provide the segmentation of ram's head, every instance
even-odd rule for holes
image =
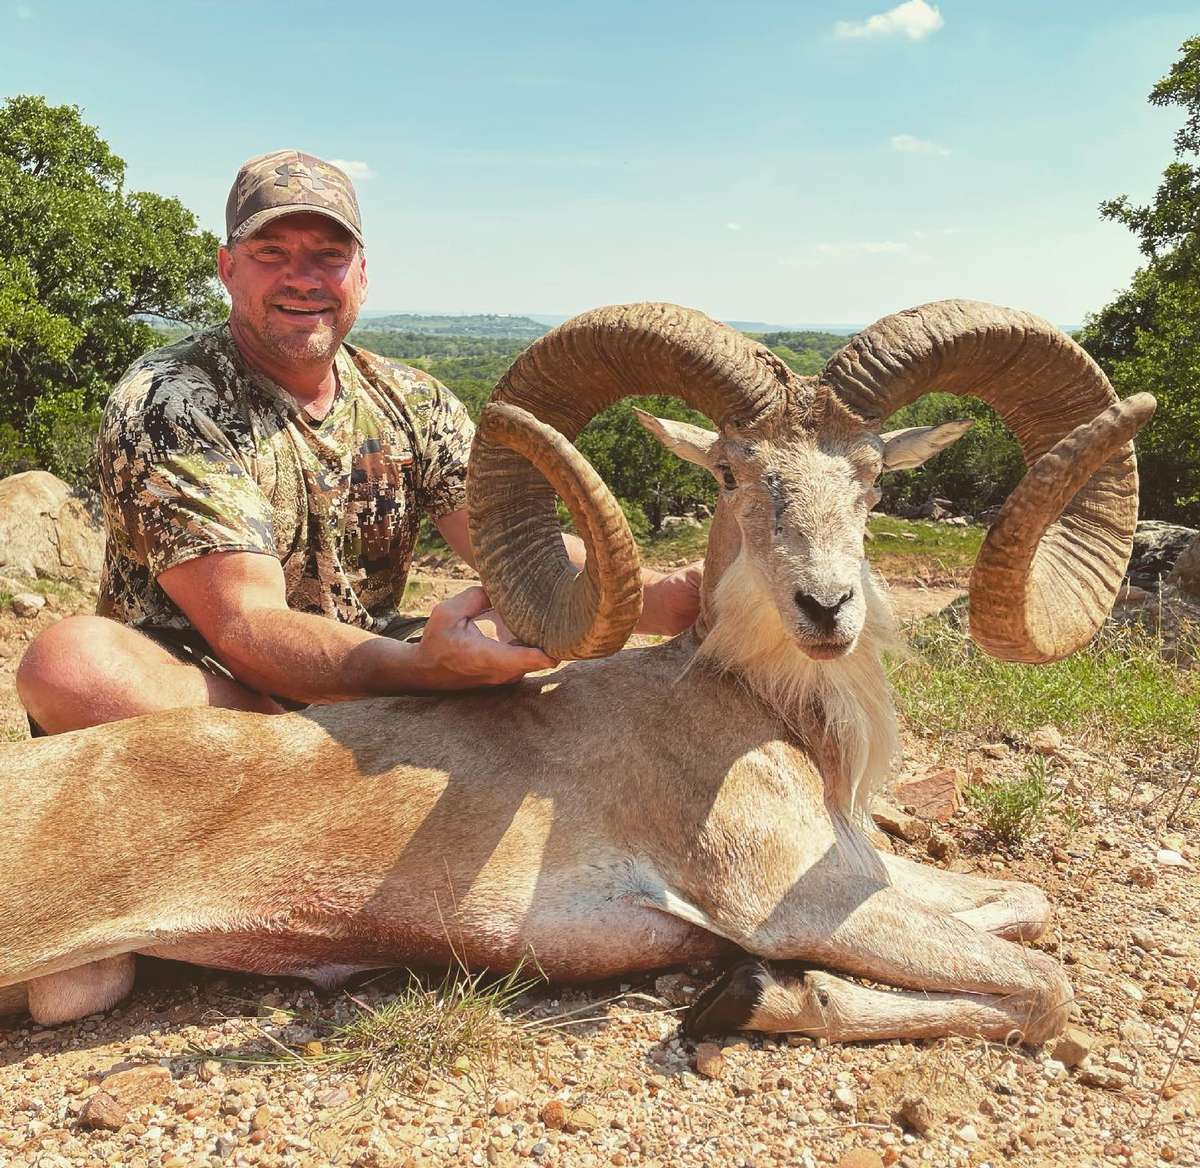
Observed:
[[[485,407],[472,456],[468,488],[472,537],[485,583],[510,629],[559,658],[602,656],[621,647],[638,619],[641,601],[638,553],[618,505],[571,441],[600,409],[629,394],[672,393],[715,420],[716,432],[640,415],[644,425],[678,455],[708,467],[721,486],[705,576],[711,591],[732,562],[753,572],[799,647],[815,659],[839,657],[852,648],[865,620],[864,530],[882,469],[914,466],[964,432],[965,423],[879,435],[880,424],[895,410],[931,390],[977,396],[994,407],[1019,440],[1029,471],[1007,501],[985,542],[971,577],[971,634],[990,654],[1016,661],[1048,661],[1067,655],[1091,639],[1112,606],[1130,551],[1137,510],[1137,478],[1131,438],[1154,410],[1148,393],[1119,402],[1101,371],[1071,339],[1030,314],[970,301],[943,301],[889,316],[859,334],[816,377],[798,377],[766,348],[694,311],[663,303],[616,306],[582,314],[537,342],[518,359]],[[567,504],[588,547],[587,571],[576,573],[563,552],[554,505],[556,491]]]

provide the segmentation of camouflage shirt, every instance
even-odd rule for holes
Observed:
[[[279,386],[246,366],[226,325],[143,355],[122,377],[106,406],[98,440],[98,460],[107,536],[99,612],[129,625],[189,628],[189,621],[156,582],[160,572],[215,551],[248,551],[276,556],[282,565],[289,607],[380,631],[394,614],[406,579],[421,513],[436,519],[464,506],[466,467],[473,430],[463,405],[432,376],[345,345],[334,358],[339,387],[327,417],[317,422]]]

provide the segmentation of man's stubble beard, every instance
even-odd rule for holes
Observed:
[[[321,321],[316,330],[306,335],[277,328],[271,316],[271,305],[264,304],[260,315],[242,314],[241,324],[255,334],[265,349],[280,359],[316,363],[332,360],[345,337],[353,326],[355,313],[343,307],[334,308],[335,319],[333,326]],[[304,298],[294,297],[298,302]]]

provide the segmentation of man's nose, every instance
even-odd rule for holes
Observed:
[[[321,286],[322,282],[322,273],[320,265],[315,257],[307,257],[303,255],[293,255],[286,266],[283,274],[285,284],[308,290]]]

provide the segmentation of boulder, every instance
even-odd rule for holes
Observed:
[[[98,579],[103,561],[104,531],[95,500],[47,472],[29,471],[0,479],[0,573],[34,578]]]
[[[1191,599],[1200,600],[1200,534],[1197,534],[1179,555],[1167,578],[1167,583],[1171,584],[1187,597]]]
[[[1128,578],[1135,586],[1157,590],[1162,578],[1168,575],[1187,547],[1195,541],[1200,532],[1195,528],[1153,520],[1144,520],[1137,524],[1131,558],[1127,573]]]

